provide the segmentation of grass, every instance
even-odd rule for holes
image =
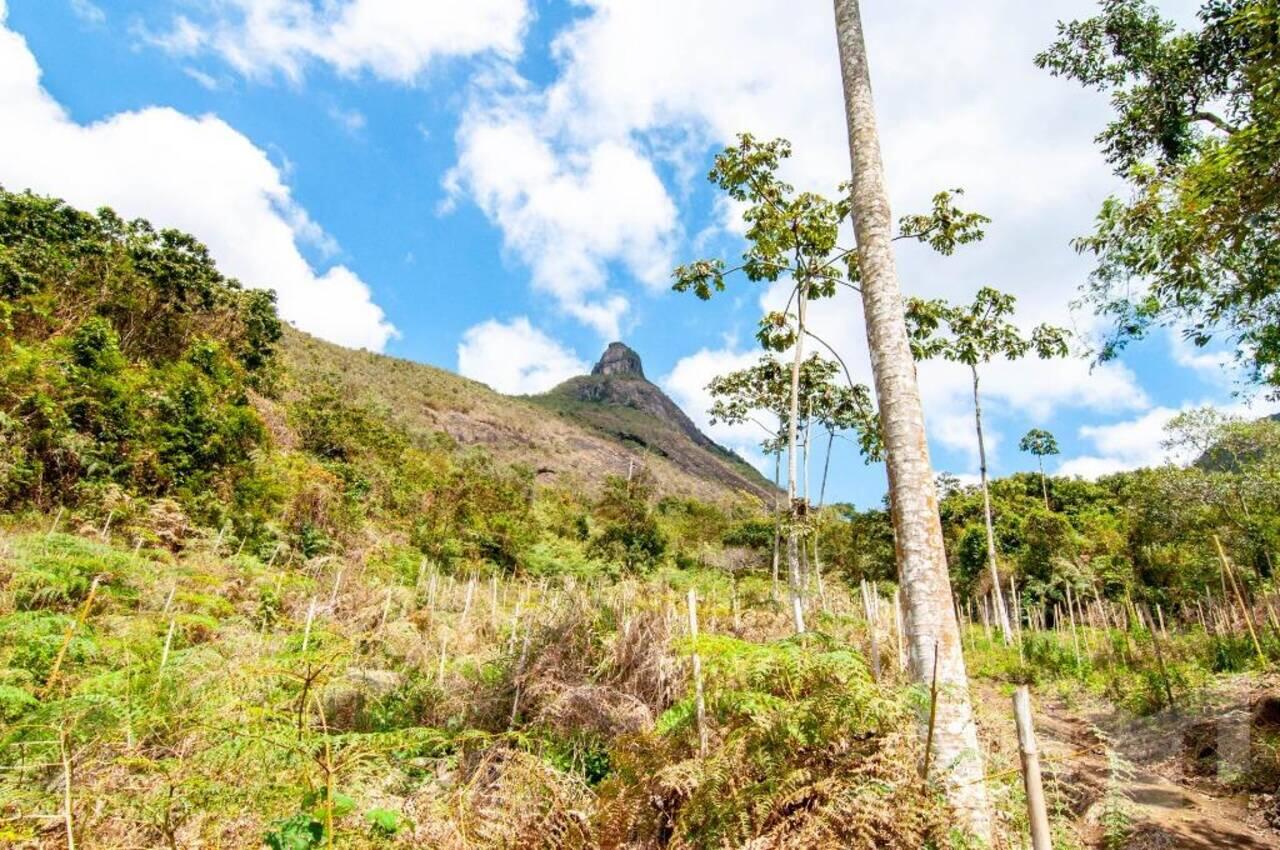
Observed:
[[[630,408],[513,397],[500,394],[485,385],[435,367],[364,351],[352,351],[287,328],[281,348],[281,359],[293,383],[293,392],[322,383],[336,383],[342,397],[377,409],[419,441],[434,441],[442,431],[460,446],[483,445],[500,465],[519,463],[539,471],[541,480],[596,487],[607,474],[626,475],[631,459],[645,463],[656,478],[661,492],[720,502],[736,501],[743,488],[758,495],[769,487],[759,473],[731,453],[696,445],[683,432],[649,415]],[[619,434],[639,435],[644,445]],[[546,417],[547,404],[561,415]]]
[[[797,835],[870,847],[948,846],[940,800],[915,779],[914,691],[894,682],[872,683],[860,653],[864,631],[851,600],[832,593],[835,612],[816,616],[825,634],[790,640],[787,614],[769,601],[765,581],[739,585],[741,628],[735,631],[728,583],[716,572],[664,570],[648,578],[610,582],[567,575],[526,580],[453,578],[391,546],[371,549],[358,559],[274,560],[214,550],[212,537],[181,552],[113,545],[48,529],[43,519],[0,535],[0,837],[16,847],[65,847],[67,821],[83,846],[454,847],[596,847],[677,832],[671,846],[710,847],[750,837],[781,848]],[[681,606],[688,585],[699,587],[713,746],[703,762],[690,726],[688,652]],[[56,679],[51,674],[64,642],[67,647]]]

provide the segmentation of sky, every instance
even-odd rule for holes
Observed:
[[[0,0],[0,184],[187,230],[208,244],[221,269],[249,286],[275,289],[284,319],[327,340],[449,368],[511,394],[539,392],[588,369],[609,341],[623,339],[643,356],[646,372],[716,439],[764,467],[756,426],[709,425],[705,385],[714,376],[757,360],[754,330],[761,312],[779,305],[780,289],[738,280],[708,304],[670,290],[671,268],[701,256],[733,259],[743,250],[740,208],[719,197],[704,178],[716,153],[743,131],[791,139],[794,150],[783,175],[798,188],[831,194],[850,172],[831,7],[827,0],[466,0]],[[925,212],[935,191],[964,188],[963,204],[994,219],[983,242],[945,259],[903,242],[896,253],[906,294],[966,301],[984,284],[1016,294],[1020,325],[1048,321],[1072,328],[1083,339],[1099,330],[1093,317],[1070,306],[1091,266],[1071,249],[1107,195],[1123,190],[1092,142],[1110,114],[1105,96],[1039,71],[1031,58],[1053,39],[1056,21],[1086,16],[1097,6],[1083,0],[978,0],[963,4],[871,0],[862,10],[894,214]],[[992,474],[1035,468],[1016,444],[1029,427],[1049,428],[1062,446],[1049,471],[1089,476],[1168,461],[1159,444],[1164,423],[1180,410],[1209,403],[1251,417],[1276,408],[1240,397],[1224,351],[1192,349],[1173,332],[1157,334],[1109,364],[1086,360],[995,362],[983,372],[984,425]],[[918,369],[935,467],[971,481],[978,468],[969,375],[952,364],[929,362]],[[866,384],[871,381],[860,302],[850,293],[813,306],[810,321]],[[880,502],[885,488],[883,468],[863,465],[851,445],[837,441],[828,493],[863,506]],[[1194,2],[1163,0],[1168,15],[1190,22]]]

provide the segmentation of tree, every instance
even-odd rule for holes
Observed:
[[[1129,182],[1129,198],[1108,197],[1097,216],[1093,233],[1074,242],[1078,251],[1094,255],[1097,264],[1083,292],[1083,300],[1114,323],[1113,331],[1100,350],[1101,360],[1113,357],[1131,340],[1143,337],[1154,325],[1178,328],[1197,346],[1221,336],[1234,346],[1251,379],[1280,392],[1280,192],[1280,6],[1273,0],[1205,0],[1198,11],[1199,28],[1182,32],[1145,0],[1105,0],[1097,17],[1058,24],[1058,39],[1034,61],[1051,73],[1109,93],[1116,116],[1097,138],[1115,172]]]
[[[791,369],[767,353],[755,365],[712,379],[707,388],[715,400],[709,411],[712,424],[723,422],[734,424],[750,422],[760,427],[767,437],[762,444],[765,452],[779,457],[789,437],[792,402]],[[840,366],[814,353],[801,363],[796,391],[796,409],[805,411],[804,424],[806,448],[814,419],[835,428],[859,428],[858,442],[872,452],[878,440],[876,420],[868,389],[861,384],[841,385],[835,382]],[[775,519],[774,582],[776,588],[778,565],[778,546],[781,535],[782,519],[780,510]]]
[[[890,507],[894,530],[912,678],[921,685],[936,681],[938,694],[934,710],[933,772],[944,780],[948,798],[965,828],[989,844],[992,836],[991,809],[968,691],[967,676],[952,594],[918,387],[892,248],[892,222],[884,176],[858,0],[835,0],[834,5],[852,168],[850,203],[857,245],[856,262],[860,282],[889,482]]]
[[[1033,428],[1026,433],[1020,441],[1019,446],[1020,451],[1028,452],[1037,457],[1044,499],[1045,509],[1049,510],[1049,501],[1047,489],[1047,482],[1042,461],[1044,456],[1053,456],[1059,454],[1059,447],[1053,434],[1043,429]]]
[[[847,254],[837,248],[838,227],[849,211],[847,200],[831,201],[811,192],[798,192],[778,177],[779,165],[792,153],[788,141],[780,139],[762,143],[746,133],[739,135],[738,143],[719,154],[708,177],[734,200],[748,205],[743,219],[750,225],[746,234],[749,246],[740,265],[730,269],[719,259],[699,260],[675,269],[675,291],[691,291],[704,301],[725,288],[725,278],[739,271],[749,280],[769,283],[788,278],[792,284],[785,309],[763,317],[757,337],[767,350],[792,352],[789,401],[786,413],[788,460],[787,489],[790,521],[787,532],[787,556],[792,596],[793,623],[797,632],[805,632],[800,582],[797,520],[807,511],[798,494],[797,432],[800,415],[800,388],[805,338],[814,336],[805,323],[809,300],[833,296],[840,285],[847,285]]]
[[[1013,639],[999,575],[981,411],[979,366],[999,357],[1011,360],[1018,359],[1033,351],[1042,359],[1065,356],[1067,352],[1067,331],[1045,324],[1037,326],[1025,337],[1006,317],[1012,315],[1016,301],[1015,297],[984,286],[970,305],[952,305],[941,299],[909,299],[906,314],[913,354],[917,359],[926,360],[937,356],[967,366],[971,372],[980,476],[984,504],[988,557],[995,605],[1006,645]]]
[[[804,427],[806,460],[813,426],[820,423],[829,433],[820,491],[819,509],[824,499],[832,445],[837,434],[849,430],[856,430],[856,443],[868,462],[880,459],[878,422],[868,388],[860,384],[837,381],[840,366],[814,353],[801,364],[797,407],[805,411]],[[791,404],[790,369],[767,353],[754,365],[713,379],[706,387],[715,400],[709,411],[712,425],[721,422],[733,424],[755,423],[767,436],[762,445],[764,452],[779,457],[787,439]],[[775,516],[773,579],[776,594],[782,515],[780,509]]]

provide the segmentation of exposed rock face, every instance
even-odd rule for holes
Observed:
[[[590,425],[642,452],[669,460],[690,474],[704,480],[716,481],[734,489],[755,493],[768,502],[775,494],[767,481],[738,456],[718,445],[701,432],[690,418],[657,386],[645,378],[640,356],[623,342],[612,342],[589,374],[571,378],[543,395],[531,397],[532,401],[552,407],[562,414]]]
[[[640,356],[633,350],[622,342],[611,342],[592,370],[592,375],[633,377],[643,379],[644,375]]]

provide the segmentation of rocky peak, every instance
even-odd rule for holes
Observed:
[[[633,377],[644,379],[644,375],[640,356],[633,350],[622,342],[611,342],[608,347],[592,370],[593,375]]]

